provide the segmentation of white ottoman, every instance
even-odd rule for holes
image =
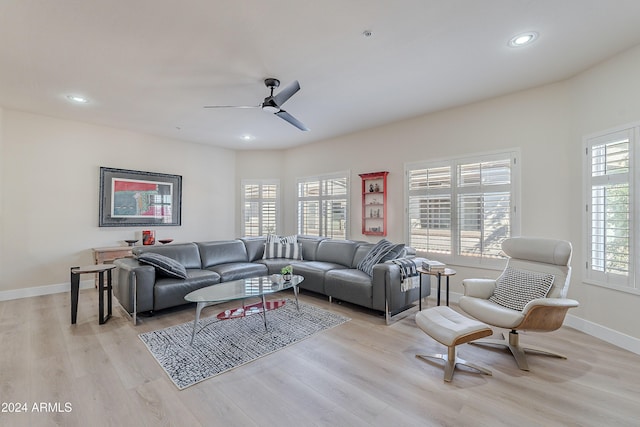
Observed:
[[[444,381],[451,382],[456,364],[462,364],[471,367],[479,372],[487,375],[491,375],[491,371],[468,362],[457,357],[455,351],[455,347],[460,344],[466,343],[474,340],[492,335],[492,330],[485,324],[475,320],[466,317],[458,313],[446,306],[438,306],[418,312],[415,317],[415,321],[419,328],[435,340],[448,347],[448,354],[418,355],[415,357],[425,360],[430,358],[446,360]]]

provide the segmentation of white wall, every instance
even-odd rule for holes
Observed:
[[[570,312],[574,324],[603,336],[612,331],[619,337],[629,337],[637,350],[640,337],[640,323],[629,321],[630,314],[636,312],[640,296],[582,283],[583,265],[582,136],[629,122],[640,121],[640,57],[640,47],[617,56],[570,80],[384,126],[321,142],[287,150],[282,155],[286,162],[282,170],[283,183],[292,187],[296,177],[346,170],[351,171],[350,238],[376,241],[361,234],[360,173],[386,170],[390,172],[388,179],[389,201],[388,240],[406,242],[404,231],[404,164],[410,162],[517,148],[521,154],[521,235],[561,238],[571,241],[574,245],[573,274],[569,297],[577,299],[582,306]],[[497,277],[498,271],[457,268],[458,274],[452,279],[452,293],[462,293],[461,280],[467,277]],[[286,191],[284,215],[289,232],[295,232],[295,191]],[[256,163],[253,152],[238,157],[237,172],[242,177],[245,164]]]
[[[0,207],[0,292],[48,285],[69,284],[69,267],[93,263],[91,247],[124,245],[123,239],[135,238],[144,227],[98,228],[98,207],[99,167],[103,166],[183,175],[182,227],[154,227],[158,238],[169,237],[179,241],[209,240],[235,237],[235,187],[229,184],[235,175],[235,152],[208,146],[154,137],[121,130],[42,116],[5,109],[0,124],[0,193],[2,200]]]

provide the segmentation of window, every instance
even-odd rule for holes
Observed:
[[[637,126],[585,138],[585,158],[584,165],[586,186],[585,190],[586,236],[586,278],[588,282],[624,289],[637,289],[634,275],[638,267],[637,253],[638,227],[638,215],[634,216],[634,204],[640,189],[635,185],[633,164],[636,164],[639,150],[637,137],[640,127]]]
[[[298,179],[297,186],[297,210],[298,230],[299,234],[345,239],[348,233],[347,209],[349,196],[348,185],[348,172],[316,177],[311,177]]]
[[[243,180],[241,185],[242,189],[242,229],[241,231],[243,236],[261,236],[279,232],[280,214],[279,184],[277,180],[258,181],[250,180]]]
[[[519,223],[516,213],[516,170],[517,160],[515,151],[467,158],[460,158],[434,162],[425,162],[407,165],[406,170],[408,241],[409,245],[433,258],[460,265],[497,265],[496,260],[501,258],[501,242],[513,234]]]

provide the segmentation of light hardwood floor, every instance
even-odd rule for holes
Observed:
[[[81,290],[77,325],[71,325],[68,293],[0,302],[0,386],[3,409],[8,411],[11,403],[27,404],[27,413],[0,412],[0,426],[404,426],[628,426],[640,424],[640,357],[567,327],[547,334],[527,333],[520,340],[566,353],[568,360],[529,355],[530,372],[521,372],[507,352],[463,344],[458,348],[459,356],[492,369],[493,377],[457,370],[452,383],[444,383],[442,365],[422,362],[414,355],[447,350],[417,328],[413,318],[416,310],[389,327],[381,317],[348,304],[329,304],[325,298],[303,293],[302,300],[351,317],[352,321],[179,392],[140,340],[137,334],[193,320],[193,307],[145,318],[135,328],[118,306],[114,306],[114,316],[103,326],[97,324],[97,291]],[[216,306],[203,311],[204,316],[218,312]],[[43,402],[48,412],[33,411]]]

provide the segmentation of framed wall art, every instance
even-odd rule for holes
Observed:
[[[181,193],[182,179],[181,175],[175,175],[104,167],[100,167],[100,184],[99,227],[151,226],[181,226]]]

